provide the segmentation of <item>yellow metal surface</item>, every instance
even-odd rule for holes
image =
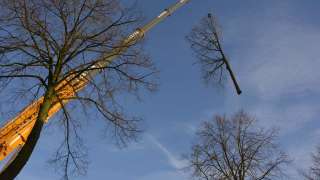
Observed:
[[[17,117],[10,121],[5,126],[1,128],[0,133],[0,161],[4,159],[8,155],[18,147],[23,145],[28,137],[32,129],[37,118],[38,113],[40,106],[44,99],[42,96],[39,100],[33,103],[23,110]],[[62,103],[65,104],[69,99],[73,97],[75,93],[74,88],[66,84],[58,93]],[[47,121],[56,113],[61,109],[61,103],[57,100],[55,104],[50,108],[48,115]],[[85,83],[82,83],[83,88],[85,85]],[[61,85],[57,87],[62,87]]]

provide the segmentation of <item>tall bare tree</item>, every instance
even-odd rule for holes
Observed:
[[[316,152],[312,154],[312,163],[311,167],[310,167],[308,172],[303,173],[304,178],[308,180],[320,180],[320,146],[318,146]]]
[[[289,161],[286,155],[281,151],[279,149],[275,142],[276,134],[276,130],[268,130],[260,129],[254,126],[256,120],[243,112],[239,112],[230,118],[223,116],[217,116],[211,121],[204,122],[197,133],[198,142],[192,148],[192,152],[190,156],[190,167],[193,171],[196,178],[206,180],[240,180],[251,179],[255,180],[270,179],[284,175],[282,169]]]
[[[231,68],[231,66],[223,49],[221,41],[220,33],[216,19],[210,14],[208,14],[208,17],[203,18],[199,24],[195,26],[191,32],[187,37],[187,40],[190,44],[192,49],[195,53],[198,58],[200,64],[202,69],[203,77],[206,83],[217,83],[222,84],[226,77],[225,70],[228,72],[236,89],[236,90],[239,95],[242,93],[238,84],[235,76]]]
[[[88,115],[88,119],[94,119],[95,115],[105,120],[106,125],[121,145],[134,138],[140,131],[137,124],[141,118],[127,116],[117,99],[117,95],[121,93],[131,93],[136,94],[141,89],[153,90],[155,86],[153,76],[155,69],[152,63],[143,50],[141,42],[126,44],[125,47],[120,47],[121,41],[141,20],[139,14],[132,8],[124,8],[118,0],[1,0],[0,5],[0,90],[8,96],[12,92],[7,89],[19,89],[25,99],[18,98],[22,102],[31,103],[44,94],[44,99],[39,111],[35,125],[25,144],[15,158],[0,175],[0,179],[13,180],[27,162],[39,138],[48,114],[49,109],[60,101],[63,106],[60,121],[62,125],[65,138],[58,150],[52,162],[58,163],[62,169],[64,178],[68,179],[69,175],[73,173],[85,174],[86,170],[86,162],[84,158],[86,154],[82,145],[81,133],[77,132],[81,126],[81,119],[72,118],[72,106],[83,107],[85,112],[89,108],[95,108],[92,113]],[[76,94],[68,99],[62,99],[59,89],[69,86],[73,79],[86,76],[88,87],[79,93],[75,90]],[[117,56],[117,60],[111,62],[106,66],[92,68],[94,64],[104,61],[111,56]],[[102,72],[98,78],[91,78],[87,75],[96,70]],[[74,100],[72,104],[64,106],[62,102],[66,100]],[[127,48],[126,54],[116,50],[120,48]]]

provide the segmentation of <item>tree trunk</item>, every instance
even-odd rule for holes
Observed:
[[[25,144],[20,151],[14,160],[1,172],[0,176],[0,180],[14,180],[28,161],[36,145],[41,133],[43,126],[48,115],[49,110],[52,103],[53,95],[53,89],[52,88],[48,88],[47,92],[46,92],[43,104],[40,107],[38,116],[34,126]]]

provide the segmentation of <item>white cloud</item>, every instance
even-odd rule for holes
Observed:
[[[308,169],[312,163],[311,154],[311,153],[315,152],[316,148],[319,144],[319,130],[314,130],[316,131],[304,132],[306,133],[308,138],[306,138],[302,141],[297,141],[289,145],[287,152],[290,157],[293,161],[292,165],[292,168],[288,170],[290,175],[292,176],[292,179],[297,179],[295,180],[301,179],[301,172],[307,172]]]
[[[261,15],[257,17],[249,17],[250,21],[247,20],[248,17],[238,17],[228,25],[229,32],[228,36],[237,37],[239,34],[244,35],[234,40],[240,48],[237,52],[231,55],[235,61],[234,66],[239,77],[244,93],[242,98],[237,98],[230,94],[227,98],[225,109],[234,109],[245,104],[252,109],[244,109],[257,115],[265,125],[274,125],[283,127],[285,131],[296,131],[304,127],[305,124],[316,120],[320,112],[319,104],[311,101],[315,101],[320,98],[314,95],[319,93],[320,89],[320,73],[319,69],[320,65],[319,49],[320,35],[318,28],[310,24],[306,24],[290,19],[294,14],[285,14],[292,13],[289,5],[286,5],[284,9],[280,8],[266,10],[265,15]],[[229,39],[228,43],[234,43],[233,39]]]
[[[185,174],[180,172],[174,171],[162,171],[158,172],[154,172],[146,175],[138,179],[141,180],[186,180],[190,178]]]
[[[318,55],[318,45],[320,41],[320,32],[310,27],[299,27],[298,25],[284,22],[280,24],[265,24],[263,29],[257,29],[259,32],[256,38],[255,47],[248,53],[249,60],[245,62],[246,65],[245,72],[242,72],[243,77],[250,87],[254,87],[260,97],[265,99],[276,98],[280,96],[285,96],[301,94],[307,91],[315,92],[319,92],[320,88],[320,72],[317,67],[320,67],[320,59]]]
[[[187,165],[187,160],[183,159],[177,157],[171,152],[162,144],[153,136],[149,134],[148,133],[147,137],[152,144],[153,144],[161,150],[167,158],[170,165],[176,169],[182,169],[186,167]]]
[[[275,127],[280,128],[282,136],[288,134],[303,128],[305,124],[317,120],[318,113],[320,109],[316,106],[306,103],[297,104],[293,104],[282,106],[278,106],[269,103],[265,104],[262,103],[249,110],[250,113],[256,116],[262,126],[267,127]]]

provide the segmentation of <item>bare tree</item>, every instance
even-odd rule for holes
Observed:
[[[238,94],[241,94],[241,91],[226,55],[223,50],[222,44],[220,38],[220,34],[216,19],[210,14],[207,15],[209,16],[202,19],[199,25],[195,26],[191,32],[187,37],[187,40],[190,44],[192,49],[195,53],[199,60],[205,82],[208,83],[213,82],[222,84],[222,83],[226,77],[225,74],[225,67],[228,72],[233,82],[235,87]]]
[[[304,173],[303,174],[304,178],[308,180],[320,180],[320,146],[318,146],[316,152],[312,154],[312,163],[311,167],[310,167],[308,172]]]
[[[190,167],[193,171],[196,178],[206,180],[241,180],[250,179],[254,180],[271,179],[284,175],[282,169],[285,164],[289,162],[287,156],[279,150],[278,146],[275,144],[276,132],[275,130],[269,130],[259,129],[254,126],[256,120],[243,112],[239,112],[230,118],[223,116],[217,116],[211,121],[204,122],[197,133],[198,142],[192,148],[192,152],[190,158]]]
[[[31,103],[44,94],[44,99],[41,105],[34,127],[25,144],[10,165],[0,174],[0,179],[10,180],[15,178],[27,162],[39,138],[45,122],[48,116],[49,109],[57,104],[62,104],[60,123],[65,137],[52,162],[58,163],[62,170],[64,178],[68,180],[69,174],[86,174],[86,153],[79,130],[83,119],[72,118],[72,106],[83,107],[83,112],[87,111],[90,120],[96,116],[105,120],[106,125],[120,144],[124,144],[130,140],[134,139],[140,131],[138,124],[140,118],[127,116],[116,96],[122,93],[132,93],[137,95],[140,89],[154,90],[155,86],[153,76],[156,71],[152,63],[144,51],[140,41],[119,46],[122,40],[141,20],[134,8],[123,8],[118,0],[1,0],[0,5],[0,85],[1,93],[12,93],[8,89],[19,89],[24,98],[17,96],[20,102]],[[73,80],[80,77],[85,77],[83,81],[89,86],[79,93],[77,88],[82,86],[75,86]],[[108,66],[92,67],[96,64],[116,55],[118,60],[109,62]],[[91,78],[90,74],[97,73],[98,70],[102,74],[96,78]],[[70,93],[70,88],[74,88],[71,96],[65,96],[64,93]],[[64,105],[64,101],[75,100],[69,105]],[[120,48],[127,48],[126,53],[121,53]],[[87,108],[94,108],[93,113]]]

